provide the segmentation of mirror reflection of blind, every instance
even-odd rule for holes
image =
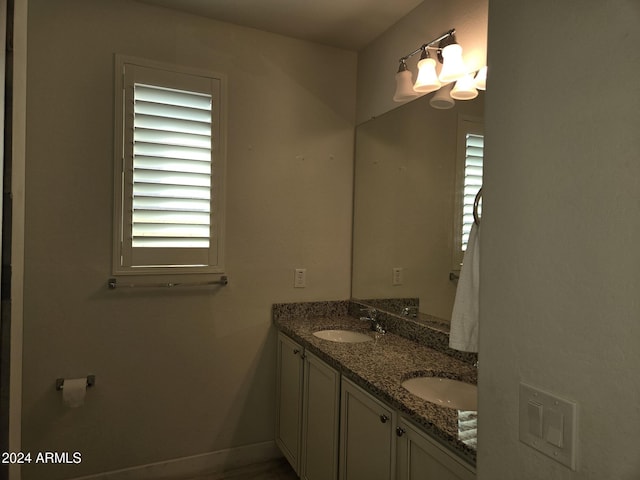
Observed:
[[[211,95],[135,84],[134,131],[132,247],[153,248],[208,248],[210,240],[211,208],[211,110],[212,100]]]
[[[465,142],[465,163],[463,193],[463,213],[462,236],[462,250],[466,251],[470,230],[474,221],[473,212],[474,201],[476,196],[482,185],[484,136],[477,134],[467,134]],[[482,202],[480,201],[478,208],[478,216],[481,216],[481,210]]]

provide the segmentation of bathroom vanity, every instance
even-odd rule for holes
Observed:
[[[310,304],[274,304],[274,322],[278,329],[276,443],[302,480],[359,480],[427,478],[443,480],[470,480],[475,478],[475,411],[463,411],[420,399],[402,386],[403,382],[414,377],[431,376],[455,379],[471,384],[476,384],[476,369],[471,363],[450,356],[426,345],[419,337],[430,332],[415,333],[413,340],[391,332],[381,334],[370,330],[370,323],[348,314],[349,302],[321,302]],[[340,339],[340,332],[348,332]]]

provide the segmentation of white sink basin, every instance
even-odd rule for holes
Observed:
[[[372,337],[366,334],[358,332],[346,330],[323,330],[312,333],[313,335],[319,338],[330,341],[342,343],[358,343],[372,341]]]
[[[477,410],[477,386],[472,384],[452,379],[436,377],[418,377],[407,380],[402,383],[403,387],[413,394],[427,401],[443,406],[460,410],[467,410],[472,411]]]

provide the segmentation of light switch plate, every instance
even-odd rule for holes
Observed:
[[[548,392],[543,391],[525,383],[520,383],[519,396],[519,437],[521,441],[573,470],[576,470],[577,418],[577,407],[576,403],[556,396]],[[541,406],[541,415],[538,414],[538,406]]]

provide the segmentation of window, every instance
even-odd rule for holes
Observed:
[[[459,269],[463,259],[472,225],[474,221],[473,210],[475,197],[482,186],[483,177],[484,136],[482,120],[465,117],[460,117],[458,123],[458,154],[455,220],[455,235],[453,261],[453,269]],[[481,214],[481,202],[478,209]]]
[[[225,80],[221,75],[117,56],[116,61],[116,186],[114,261],[114,274],[223,273],[225,140],[224,131],[224,96]]]

